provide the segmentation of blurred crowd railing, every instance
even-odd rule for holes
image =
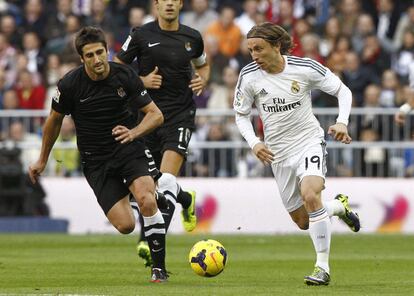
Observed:
[[[354,108],[350,117],[349,132],[354,141],[348,145],[333,141],[327,136],[327,145],[328,155],[327,160],[328,176],[347,177],[410,177],[414,175],[414,116],[408,116],[405,125],[399,126],[394,123],[393,118],[397,108]],[[264,166],[255,158],[247,144],[239,135],[233,119],[235,111],[227,110],[198,109],[197,116],[198,129],[193,135],[190,145],[190,152],[182,172],[182,176],[195,177],[272,177],[270,166]],[[6,148],[12,144],[24,151],[31,150],[36,152],[31,154],[36,156],[41,144],[41,126],[48,114],[48,111],[18,110],[12,111],[0,110],[0,120],[1,130],[6,131],[14,121],[18,120],[23,123],[26,131],[37,136],[37,140],[31,137],[21,141],[11,143],[4,134],[0,144],[0,148]],[[337,108],[314,108],[313,110],[325,131],[335,122],[338,112]],[[217,124],[222,133],[229,136],[217,140],[208,137],[211,127]],[[75,142],[57,142],[54,147],[61,150],[76,149]],[[260,132],[260,125],[256,111],[251,118]],[[47,174],[55,176],[55,170],[48,170]],[[34,159],[25,160],[34,161]]]

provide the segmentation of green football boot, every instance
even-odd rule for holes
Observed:
[[[308,285],[319,286],[324,285],[328,285],[330,281],[330,275],[323,269],[317,266],[316,266],[312,274],[304,277],[304,283]]]
[[[337,200],[341,202],[345,209],[345,213],[344,214],[339,216],[340,219],[354,232],[358,232],[360,229],[360,220],[358,214],[352,211],[349,205],[348,196],[347,196],[343,194],[339,194],[334,198]]]

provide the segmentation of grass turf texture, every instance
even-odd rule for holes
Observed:
[[[194,235],[176,236],[168,235],[167,267],[172,273],[168,283],[160,284],[149,283],[150,269],[145,269],[135,253],[135,235],[89,235],[81,236],[59,235],[14,235],[0,235],[0,294],[37,294],[152,295],[311,295],[414,295],[414,236],[390,235],[334,235],[331,248],[331,285],[326,287],[308,287],[303,284],[303,276],[313,272],[314,254],[311,239],[307,235],[273,236],[207,236],[223,243],[229,255],[229,261],[223,273],[216,278],[202,278],[193,273],[187,261],[188,253],[192,245],[203,237]]]

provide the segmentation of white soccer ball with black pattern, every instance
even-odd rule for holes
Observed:
[[[195,273],[201,276],[206,277],[213,277],[218,275],[223,271],[227,261],[227,253],[223,245],[217,241],[212,239],[208,239],[197,242],[190,251],[189,256],[189,262],[191,267]]]

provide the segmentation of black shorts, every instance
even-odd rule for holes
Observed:
[[[195,118],[192,116],[175,122],[172,120],[165,123],[160,127],[155,130],[151,133],[144,137],[145,141],[145,145],[149,148],[159,169],[160,165],[163,153],[167,150],[171,150],[176,152],[181,155],[186,159],[188,152],[188,147],[192,134],[195,129]]]
[[[139,177],[148,175],[156,178],[159,173],[151,154],[142,142],[135,141],[127,145],[124,145],[113,154],[112,157],[104,161],[88,161],[84,163],[83,170],[85,176],[90,186],[94,192],[98,202],[105,214],[120,200],[130,193],[128,188],[133,181]]]

